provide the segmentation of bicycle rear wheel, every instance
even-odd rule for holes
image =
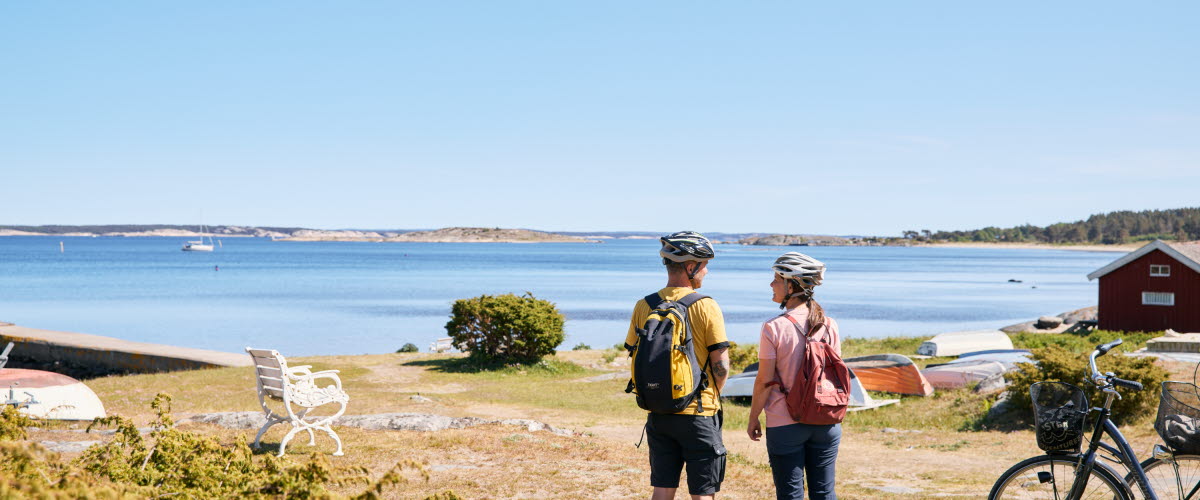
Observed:
[[[1177,455],[1170,459],[1161,459],[1151,458],[1142,462],[1142,466],[1153,490],[1161,500],[1180,500],[1185,499],[1200,500],[1200,456],[1194,455]],[[1135,490],[1133,473],[1126,475],[1126,482]]]
[[[989,500],[1015,500],[1034,499],[1043,500],[1064,499],[1069,492],[1075,477],[1075,473],[1078,456],[1066,455],[1044,455],[1024,460],[1008,469],[996,482],[989,495]],[[1095,463],[1085,489],[1079,500],[1132,500],[1124,483],[1112,469],[1101,463]]]

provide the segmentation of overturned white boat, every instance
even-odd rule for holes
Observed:
[[[3,368],[12,347],[11,342],[0,356],[0,402],[16,408],[21,412],[31,417],[59,420],[90,420],[106,416],[103,404],[93,391],[80,381],[62,374],[41,370],[10,368]]]
[[[958,356],[966,353],[987,350],[1013,350],[1013,345],[1008,335],[1000,330],[979,330],[977,331],[969,331],[945,333],[937,335],[921,344],[917,350],[917,355],[945,357],[946,356]]]
[[[967,353],[948,363],[927,366],[921,372],[935,389],[955,389],[977,383],[977,390],[988,391],[1003,387],[1006,383],[1003,375],[1016,369],[1018,363],[1033,363],[1028,350],[1006,349],[998,349]]]

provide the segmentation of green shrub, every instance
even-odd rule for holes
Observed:
[[[571,349],[575,351],[582,350],[591,350],[592,348],[588,345],[584,343],[580,343],[578,344]]]
[[[17,440],[26,438],[27,434],[25,428],[33,425],[33,421],[13,407],[8,405],[0,405],[0,441],[9,440]]]
[[[731,373],[739,373],[745,370],[748,365],[758,362],[758,344],[750,344],[740,345],[735,342],[730,342],[730,346],[728,350],[731,366]]]
[[[414,344],[410,343],[405,343],[400,349],[395,352],[400,353],[414,353],[419,352],[419,348]]]
[[[445,326],[456,348],[470,353],[471,357],[489,361],[525,363],[533,363],[554,352],[564,339],[564,317],[551,302],[534,298],[529,292],[522,296],[508,294],[495,296],[485,295],[473,298],[456,300],[452,307],[451,319]]]
[[[1019,369],[1007,375],[1011,383],[1006,391],[1013,408],[1012,415],[1032,423],[1032,405],[1028,389],[1034,383],[1044,381],[1059,381],[1071,384],[1084,390],[1091,406],[1102,405],[1104,395],[1087,380],[1090,374],[1088,359],[1091,349],[1086,352],[1074,352],[1056,344],[1032,350],[1032,357],[1038,364],[1020,364]],[[1122,345],[1097,360],[1097,365],[1101,372],[1114,372],[1119,378],[1141,382],[1145,388],[1141,391],[1120,390],[1123,399],[1113,401],[1111,418],[1118,426],[1130,423],[1155,411],[1158,405],[1161,382],[1167,380],[1169,373],[1154,363],[1154,359],[1149,357],[1129,357],[1117,353],[1126,345]]]
[[[399,463],[375,482],[370,480],[369,471],[361,467],[334,467],[324,455],[314,453],[307,463],[295,463],[291,459],[253,453],[243,439],[230,446],[221,444],[213,437],[176,429],[170,414],[170,397],[160,393],[151,404],[158,415],[151,432],[144,437],[132,421],[115,415],[94,421],[89,430],[96,426],[113,425],[117,427],[113,440],[89,448],[73,461],[63,463],[58,456],[33,443],[0,442],[0,498],[42,498],[51,499],[84,498],[344,498],[326,489],[328,485],[365,484],[367,489],[353,498],[382,498],[385,487],[405,483],[413,479],[429,479],[428,466],[408,460]]]
[[[1014,348],[1023,349],[1036,349],[1053,345],[1061,347],[1073,352],[1089,354],[1096,346],[1110,342],[1117,339],[1124,339],[1120,349],[1129,352],[1145,346],[1147,340],[1161,336],[1162,332],[1127,332],[1100,330],[1094,330],[1083,334],[1067,333],[1055,334],[1033,333],[1018,333],[1009,335],[1013,342]]]

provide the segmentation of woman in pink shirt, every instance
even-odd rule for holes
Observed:
[[[797,252],[788,252],[777,259],[773,265],[772,298],[784,310],[782,314],[764,323],[759,342],[759,364],[749,418],[748,436],[758,442],[763,433],[759,415],[765,411],[767,447],[778,499],[804,499],[806,477],[810,499],[837,499],[834,490],[835,465],[841,434],[840,424],[826,425],[801,424],[792,419],[786,405],[785,396],[778,385],[767,384],[793,381],[800,367],[807,341],[800,336],[812,336],[829,343],[840,356],[840,337],[837,324],[833,319],[825,316],[822,308],[813,298],[814,288],[822,283],[825,267],[819,260]]]

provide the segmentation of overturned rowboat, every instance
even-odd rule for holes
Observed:
[[[990,390],[1005,386],[1004,375],[1016,369],[1018,363],[1033,363],[1028,350],[1006,349],[997,349],[964,354],[953,361],[943,364],[929,365],[921,372],[935,389],[953,389],[965,387],[972,384],[977,384],[977,390]]]
[[[42,370],[11,368],[4,368],[13,345],[9,343],[0,355],[0,403],[15,407],[25,415],[44,419],[65,420],[91,420],[106,416],[103,404],[94,392],[80,381],[66,375]]]
[[[987,350],[1010,350],[1014,348],[1009,336],[1004,332],[997,330],[979,330],[977,331],[969,331],[945,333],[937,335],[921,344],[916,351],[918,355],[943,357],[948,356],[958,356],[966,353]]]
[[[898,354],[878,354],[844,359],[845,363],[856,375],[863,388],[869,391],[885,392],[899,394],[925,396],[933,395],[934,389],[908,357]]]

